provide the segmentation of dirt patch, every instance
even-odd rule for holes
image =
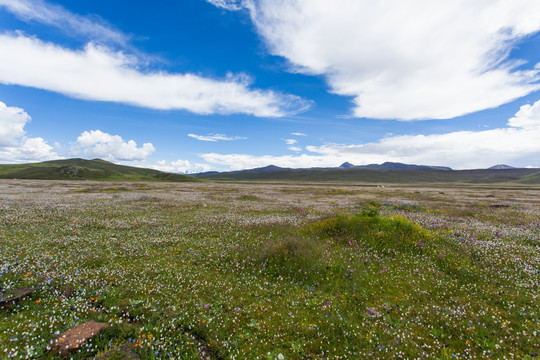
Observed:
[[[94,321],[91,321],[78,325],[67,331],[61,334],[54,344],[51,351],[66,357],[70,352],[75,350],[81,346],[86,341],[92,337],[100,333],[102,329],[103,329],[111,325],[105,323],[101,323]]]

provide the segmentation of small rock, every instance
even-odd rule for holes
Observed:
[[[207,346],[201,343],[198,343],[197,350],[198,348],[198,353],[201,360],[210,360],[212,359],[211,352],[210,348]]]
[[[67,299],[73,297],[76,292],[76,290],[70,285],[64,285],[60,291],[63,297],[64,297]]]
[[[32,294],[35,290],[35,288],[29,287],[24,287],[26,288],[22,288],[8,291],[0,297],[0,305],[2,305],[10,303],[14,303],[24,299],[25,298]]]
[[[101,323],[94,321],[90,321],[76,326],[69,330],[68,330],[61,334],[54,344],[51,351],[62,356],[67,356],[72,351],[78,348],[87,340],[100,333],[102,329],[111,326],[106,323]]]
[[[380,317],[382,314],[377,308],[373,307],[369,307],[368,306],[366,315],[371,318]]]

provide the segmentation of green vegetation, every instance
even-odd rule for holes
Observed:
[[[125,348],[142,359],[200,359],[203,350],[215,359],[397,359],[401,358],[464,359],[534,358],[540,353],[538,283],[540,267],[540,190],[477,188],[386,188],[351,186],[281,185],[198,183],[140,183],[29,181],[0,181],[0,294],[11,294],[16,288],[33,287],[36,291],[16,304],[0,305],[0,359],[57,359],[48,349],[60,333],[91,319],[112,325],[73,352],[72,359],[101,358],[122,359]]]
[[[5,165],[0,165],[0,179],[30,179],[53,180],[91,180],[124,181],[158,181],[175,182],[198,181],[196,178],[184,175],[163,172],[151,169],[126,166],[114,164],[100,159],[89,160],[81,159],[68,159],[66,160],[60,160],[48,161],[40,163]]]

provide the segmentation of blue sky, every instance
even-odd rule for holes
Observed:
[[[285,167],[332,167],[347,161],[358,165],[388,161],[449,166],[456,169],[481,168],[503,163],[520,167],[540,167],[540,3],[536,0],[453,1],[389,0],[382,2],[358,0],[163,0],[159,2],[0,0],[0,163],[30,162],[73,157],[102,158],[113,162],[177,172],[246,169],[274,164]]]

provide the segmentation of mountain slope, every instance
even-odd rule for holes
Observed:
[[[99,159],[88,160],[84,159],[74,158],[75,159],[55,160],[38,163],[20,164],[8,164],[0,165],[0,178],[5,179],[32,179],[55,180],[103,180],[126,181],[151,181],[182,182],[199,181],[198,179],[185,175],[161,172],[157,170],[120,165]]]

